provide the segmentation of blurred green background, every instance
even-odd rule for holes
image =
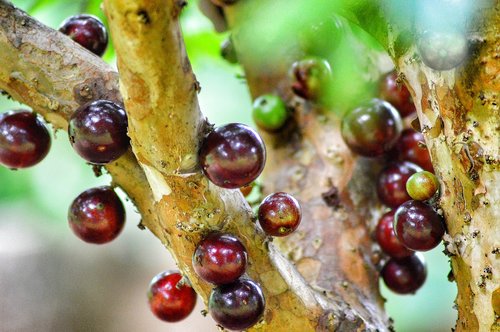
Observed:
[[[25,237],[21,233],[32,232],[33,236],[24,239],[32,245],[34,241],[48,253],[56,253],[58,263],[47,257],[49,264],[36,272],[43,274],[44,270],[56,265],[61,273],[44,287],[55,287],[53,293],[59,294],[53,283],[83,274],[78,268],[92,268],[92,278],[84,274],[86,280],[92,279],[93,284],[84,282],[66,287],[69,293],[75,287],[83,288],[80,292],[92,294],[87,307],[99,312],[106,308],[110,298],[115,298],[116,282],[111,289],[103,288],[99,291],[84,288],[107,284],[110,275],[119,277],[121,273],[126,273],[121,283],[125,287],[130,287],[123,280],[137,283],[145,289],[151,277],[164,268],[173,266],[167,253],[153,236],[136,228],[139,218],[132,206],[128,205],[128,222],[124,235],[108,246],[99,247],[82,244],[74,238],[66,223],[67,207],[80,192],[95,185],[108,184],[110,180],[108,176],[95,177],[90,166],[86,165],[72,150],[65,132],[60,131],[53,135],[53,144],[49,155],[37,166],[29,169],[12,171],[0,166],[0,272],[5,278],[7,269],[25,274],[29,260],[14,255],[7,246],[13,246],[13,237],[18,236],[21,242]],[[200,13],[195,1],[191,1],[182,16],[182,26],[188,53],[198,80],[203,88],[199,96],[202,109],[212,123],[242,122],[253,125],[250,112],[251,102],[241,67],[229,64],[220,57],[219,44],[228,37],[227,33],[216,34],[210,21]],[[415,296],[395,296],[381,284],[382,294],[387,300],[387,311],[394,320],[397,331],[448,331],[455,324],[456,312],[452,307],[457,287],[447,281],[449,263],[439,248],[425,254],[428,264],[428,280]],[[18,0],[13,3],[27,11],[48,26],[55,28],[68,16],[78,13],[90,13],[104,19],[100,6],[101,0],[79,0],[75,1],[57,0]],[[365,60],[346,45],[336,50],[336,69],[337,95],[348,95],[346,103],[373,93],[371,84],[364,86],[355,77],[363,77]],[[171,324],[158,323],[147,311],[144,294],[140,290],[127,296],[138,298],[122,298],[121,301],[138,304],[131,305],[127,314],[118,314],[114,316],[134,320],[133,312],[139,312],[147,317],[145,321],[139,320],[146,331],[162,330],[175,331]],[[68,330],[119,330],[116,326],[100,325],[91,321],[99,314],[79,313]],[[24,106],[0,96],[0,112]],[[114,64],[115,58],[114,51],[111,45],[103,57],[108,63]],[[10,284],[0,277],[0,294],[4,294]],[[378,47],[371,39],[360,33],[361,38],[370,47]],[[102,274],[103,264],[109,268],[110,264],[116,267],[115,272]],[[204,319],[201,320],[198,331],[209,331]],[[38,325],[37,331],[57,330],[55,323],[44,329]],[[124,324],[120,331],[134,331],[133,325]],[[30,331],[12,326],[7,331]],[[182,322],[175,329],[183,332],[193,329],[182,329]],[[129,276],[132,270],[138,273],[135,279]],[[0,317],[7,312],[0,307]],[[103,256],[109,259],[97,264]],[[73,266],[72,272],[68,272],[67,266]],[[9,254],[17,259],[4,258]],[[16,232],[13,227],[24,231]],[[196,313],[192,316],[202,316]]]

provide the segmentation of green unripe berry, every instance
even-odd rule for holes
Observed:
[[[433,173],[426,171],[422,171],[414,174],[410,177],[406,183],[406,189],[409,195],[412,199],[420,201],[424,201],[432,198],[438,192],[439,188],[439,183],[437,177]]]
[[[288,117],[288,113],[285,105],[281,98],[275,95],[271,94],[259,96],[254,102],[253,105],[253,109],[252,113],[254,122],[261,128],[267,131],[274,131],[280,129],[285,123]]]

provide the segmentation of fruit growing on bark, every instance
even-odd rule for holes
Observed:
[[[59,31],[63,33],[85,48],[98,56],[102,56],[106,49],[108,42],[108,37],[106,29],[103,23],[98,18],[91,15],[82,14],[69,17],[60,25]]]
[[[423,201],[428,200],[435,196],[439,189],[439,183],[437,177],[432,173],[426,171],[422,171],[414,174],[409,178],[406,184],[406,189],[410,197],[415,200]]]
[[[247,260],[247,253],[245,248],[241,242],[234,236],[229,234],[215,233],[211,233],[198,244],[193,255],[192,263],[195,271],[203,280],[217,285],[230,283],[235,281],[245,272]]]
[[[46,127],[37,117],[34,113],[22,109],[17,111],[10,111],[0,115],[0,163],[8,167],[13,169],[30,167],[38,163],[43,160],[50,150],[51,142],[50,134]]]
[[[266,152],[264,144],[260,136],[252,129],[245,125],[237,123],[232,123],[217,128],[210,133],[203,141],[199,152],[199,159],[204,173],[210,181],[219,186],[224,188],[233,189],[247,185],[256,179],[260,174],[264,168],[266,157]]]
[[[394,70],[384,75],[381,79],[379,85],[380,94],[381,98],[385,100],[391,104],[397,109],[402,118],[412,114],[416,111],[411,95],[406,85],[402,82],[398,82],[398,73]]]
[[[297,200],[292,196],[283,192],[278,192],[270,195],[265,198],[260,205],[258,211],[258,220],[265,233],[272,236],[277,236],[281,237],[289,234],[296,230],[300,223],[301,219],[301,209]]]
[[[352,151],[366,157],[375,157],[380,156],[394,147],[402,131],[402,121],[401,117],[395,108],[388,103],[379,99],[373,99],[367,103],[356,108],[344,115],[341,126],[341,133],[345,142]]]
[[[275,131],[281,128],[285,123],[288,118],[288,114],[286,106],[280,97],[276,95],[271,94],[267,94],[259,97],[254,101],[253,106],[252,114],[254,122],[261,128],[265,130],[270,132]]]
[[[405,247],[400,241],[397,237],[394,231],[394,226],[393,228],[395,210],[391,210],[383,215],[378,222],[375,233],[377,241],[383,251],[388,255],[394,258],[400,258],[407,257],[415,253],[414,252]]]
[[[122,230],[125,222],[125,209],[120,199],[112,188],[108,186],[104,186],[86,190],[75,199],[70,206],[68,214],[68,219],[69,225],[72,230],[79,238],[88,243],[101,244],[109,242],[116,238]]]
[[[424,284],[427,274],[426,265],[423,256],[419,253],[400,259],[392,258],[386,263],[381,272],[381,276],[388,288],[394,292],[400,294],[405,294],[414,293]]]
[[[421,167],[409,162],[396,162],[388,165],[379,174],[377,182],[377,193],[379,198],[382,203],[390,207],[394,208],[411,199],[406,190],[406,183],[410,176],[417,172],[422,171]]]
[[[426,251],[435,248],[440,242],[445,232],[444,223],[442,217],[435,212],[432,207],[419,201],[409,200],[401,205],[396,211],[394,219],[394,227],[396,235],[403,245],[412,250],[419,251]]]
[[[100,165],[108,163],[117,159],[127,151],[129,146],[129,138],[127,135],[127,117],[125,111],[119,105],[107,100],[97,100],[79,107],[72,115],[69,121],[69,130],[70,142],[77,153],[83,158],[91,163]]]
[[[160,319],[167,322],[177,322],[186,318],[193,310],[196,304],[197,296],[192,287],[185,283],[181,283],[182,276],[179,272],[166,271],[159,274],[153,278],[150,284],[149,289],[147,294],[151,311]]]
[[[256,324],[261,318],[265,308],[265,300],[260,286],[252,280],[244,279],[240,279],[233,283],[219,286],[213,289],[210,295],[208,303],[209,312],[215,321],[223,327],[232,330],[244,330],[249,328]]]

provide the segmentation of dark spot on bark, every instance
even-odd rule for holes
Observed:
[[[96,177],[100,177],[102,174],[102,166],[100,165],[92,165],[92,169],[94,173],[94,174]]]
[[[139,9],[137,12],[138,18],[139,16],[139,21],[143,24],[147,25],[151,23],[151,20],[149,15],[147,11],[143,9]]]
[[[455,277],[453,271],[454,270],[450,270],[447,276],[447,278],[449,282],[453,282],[455,281]]]
[[[198,80],[197,82],[196,78],[193,84],[194,90],[198,93],[202,92],[201,91],[201,86],[199,82]]]
[[[337,188],[338,187],[332,186],[328,191],[321,194],[323,199],[327,206],[331,207],[334,209],[338,209],[340,206],[340,201],[339,192]]]

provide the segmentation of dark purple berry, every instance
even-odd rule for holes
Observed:
[[[292,91],[298,96],[311,101],[318,101],[325,97],[331,82],[332,74],[329,63],[323,59],[314,57],[310,57],[296,62],[292,65],[292,77],[293,75]]]
[[[219,285],[234,282],[245,272],[247,260],[247,253],[245,248],[241,242],[234,236],[229,234],[213,233],[203,239],[197,246],[193,256],[192,263],[195,271],[202,279],[208,282]]]
[[[96,17],[89,15],[82,14],[69,17],[60,25],[59,31],[66,35],[85,48],[98,56],[102,56],[106,49],[108,42],[108,37],[106,29],[103,23]]]
[[[412,114],[416,111],[411,95],[406,85],[402,82],[398,82],[398,75],[396,71],[391,71],[382,77],[380,81],[379,86],[380,94],[381,98],[392,104],[398,111],[402,118]]]
[[[394,208],[411,199],[406,190],[406,182],[411,175],[422,170],[419,166],[409,162],[396,162],[389,165],[381,171],[378,177],[377,188],[377,193],[379,198],[382,203],[390,207]]]
[[[127,117],[125,111],[119,106],[111,101],[103,100],[98,100],[86,104],[78,108],[72,115],[69,122],[69,131],[70,141],[73,147],[81,157],[93,164],[105,164],[117,159],[125,153],[129,146],[129,138],[127,135]]]
[[[425,146],[425,142],[423,134],[412,129],[405,129],[402,133],[400,138],[396,144],[394,149],[394,153],[396,153],[399,160],[408,161],[416,164],[421,167],[425,170],[430,172],[434,172],[429,152]]]
[[[250,328],[258,322],[264,312],[265,306],[265,300],[260,286],[252,280],[244,279],[240,279],[233,283],[219,286],[213,289],[210,295],[208,305],[209,311],[214,320],[224,328],[232,330],[244,330]]]
[[[415,253],[414,252],[405,247],[399,240],[395,234],[393,226],[395,210],[391,210],[383,215],[380,219],[377,225],[375,233],[377,241],[383,251],[388,255],[395,258],[401,258],[409,256]]]
[[[301,209],[297,200],[292,196],[283,192],[277,192],[266,197],[262,202],[258,210],[258,216],[259,222],[265,233],[272,236],[285,236],[291,233],[299,226],[301,219]]]
[[[176,322],[185,319],[193,310],[196,304],[197,296],[192,287],[185,283],[181,283],[182,276],[179,272],[165,271],[155,276],[150,283],[148,294],[148,298],[151,311],[160,319],[167,322]]]
[[[0,163],[10,168],[24,168],[32,166],[38,163],[48,154],[51,144],[50,134],[45,125],[37,118],[36,114],[28,111],[21,110],[7,112],[0,115]]]
[[[351,150],[363,156],[370,157],[374,157],[379,156],[390,150],[396,143],[402,131],[402,121],[401,117],[395,108],[387,102],[377,99],[373,99],[367,103],[349,112],[343,117],[341,127],[341,133],[344,140]]]
[[[396,211],[394,219],[394,229],[397,236],[403,245],[412,250],[421,251],[426,251],[435,248],[440,242],[445,232],[444,223],[442,217],[433,210],[432,207],[419,201],[409,200],[401,205]]]
[[[68,216],[69,225],[72,230],[79,238],[88,243],[101,244],[109,242],[116,238],[122,230],[125,222],[125,212],[124,207],[120,199],[111,187],[107,186],[103,186],[84,191],[73,201],[69,209]]]
[[[224,188],[234,189],[247,185],[256,179],[260,174],[264,168],[266,157],[266,152],[264,144],[260,136],[252,129],[245,125],[237,123],[232,123],[217,128],[206,137],[203,142],[199,152],[199,159],[204,173],[212,183]]]
[[[405,258],[399,259],[392,258],[386,263],[381,272],[381,276],[389,289],[398,294],[407,294],[414,293],[422,286],[426,279],[427,273],[426,265],[423,256],[418,253]]]

